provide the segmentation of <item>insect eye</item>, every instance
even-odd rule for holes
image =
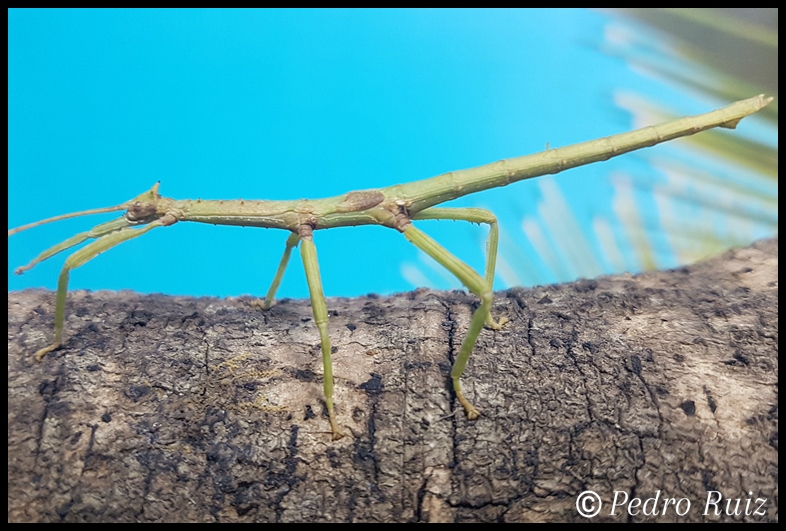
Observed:
[[[126,219],[132,222],[141,221],[156,214],[156,209],[155,205],[138,201],[129,207],[125,215]]]

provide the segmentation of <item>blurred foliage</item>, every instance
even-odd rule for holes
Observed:
[[[613,16],[622,17],[627,28],[624,37],[606,40],[604,52],[620,56],[642,73],[698,100],[737,101],[760,93],[775,96],[775,101],[750,120],[762,120],[761,133],[752,137],[721,129],[686,139],[687,150],[658,151],[644,155],[665,179],[653,185],[651,180],[628,175],[613,177],[617,191],[615,206],[618,219],[611,222],[621,224],[641,270],[676,265],[659,263],[658,245],[667,242],[678,264],[690,263],[735,246],[747,245],[757,239],[777,234],[778,213],[777,196],[778,157],[777,141],[778,101],[778,9],[626,9],[612,11]],[[639,94],[621,93],[615,95],[616,104],[632,113],[637,126],[671,119],[685,113],[673,110],[667,104]],[[654,210],[641,207],[641,197],[646,197],[658,205]],[[598,236],[608,255],[620,253],[608,248],[614,242]],[[626,263],[625,270],[637,270]]]

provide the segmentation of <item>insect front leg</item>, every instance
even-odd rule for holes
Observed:
[[[306,227],[300,234],[301,242],[301,255],[303,262],[310,294],[311,303],[316,325],[320,335],[324,372],[324,393],[332,432],[333,440],[337,440],[344,436],[338,425],[334,409],[333,396],[333,381],[331,344],[328,332],[328,313],[320,276],[316,250],[313,240],[310,227]]]
[[[140,229],[122,228],[101,236],[91,243],[73,253],[67,258],[59,276],[55,312],[55,337],[53,343],[39,350],[35,354],[36,361],[40,361],[47,354],[55,350],[61,345],[64,325],[65,307],[70,271],[84,264],[103,252],[123,242],[139,236],[156,227],[171,224],[169,219],[165,221],[157,220]]]

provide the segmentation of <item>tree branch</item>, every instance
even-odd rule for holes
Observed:
[[[70,292],[63,347],[36,364],[31,353],[51,340],[54,295],[45,291],[9,292],[8,449],[8,521],[587,521],[576,510],[576,497],[585,490],[595,490],[605,503],[596,521],[778,520],[778,301],[777,238],[678,270],[612,277],[497,293],[493,313],[511,320],[501,332],[483,330],[462,381],[466,393],[484,416],[469,423],[451,392],[449,370],[478,299],[464,293],[421,290],[384,298],[328,299],[339,423],[351,436],[332,442],[322,399],[319,339],[307,301],[284,300],[264,313],[244,299],[205,299],[103,292]],[[615,490],[643,500],[659,493],[658,516],[629,515],[623,506],[610,513]],[[703,514],[710,490],[741,501],[738,516]],[[687,499],[691,507],[669,505],[663,514],[664,498]],[[758,516],[756,499],[766,499]]]

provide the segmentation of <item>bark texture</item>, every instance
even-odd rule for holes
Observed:
[[[465,293],[419,290],[390,297],[329,298],[338,419],[350,436],[331,442],[323,404],[319,339],[307,300],[284,300],[264,313],[244,299],[193,298],[102,292],[69,293],[64,346],[36,364],[31,354],[52,339],[53,293],[33,290],[8,294],[8,521],[587,521],[577,510],[577,495],[593,489],[604,503],[594,521],[778,521],[778,245],[777,238],[678,270],[612,277],[496,293],[494,315],[511,319],[502,331],[483,330],[462,380],[466,394],[484,414],[478,421],[468,422],[451,391],[449,372],[478,299]],[[614,495],[644,500],[657,496],[657,515],[629,514],[624,505],[611,513]],[[707,497],[717,490],[725,498],[705,514]]]

